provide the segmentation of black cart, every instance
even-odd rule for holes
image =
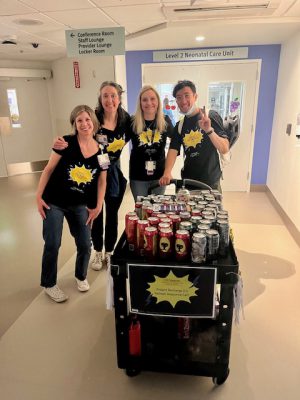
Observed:
[[[125,370],[128,376],[135,376],[143,370],[212,377],[214,383],[219,385],[225,382],[229,374],[229,360],[234,300],[234,287],[238,280],[239,266],[232,242],[230,241],[227,255],[203,264],[180,262],[174,260],[150,262],[137,256],[130,251],[124,232],[119,241],[112,257],[111,274],[113,278],[117,355],[118,367]],[[178,188],[179,183],[175,182]]]

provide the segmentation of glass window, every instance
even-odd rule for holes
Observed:
[[[9,105],[10,115],[12,123],[12,127],[15,128],[21,127],[21,125],[19,122],[20,115],[19,114],[18,104],[17,100],[16,89],[7,89],[8,105]]]
[[[242,101],[243,97],[244,85],[242,82],[213,82],[209,84],[208,99],[209,104],[209,108],[216,110],[220,114],[223,119],[229,115],[233,116],[238,114],[241,118]]]
[[[168,84],[162,83],[156,85],[156,89],[159,94],[162,103],[163,109],[164,114],[169,116],[170,119],[173,125],[174,127],[176,123],[182,116],[179,112],[176,102],[175,98],[172,95],[174,84]]]

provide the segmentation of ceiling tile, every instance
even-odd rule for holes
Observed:
[[[91,1],[87,0],[53,0],[49,1],[41,0],[22,0],[23,3],[34,8],[35,9],[41,11],[56,11],[69,10],[84,9],[95,8],[95,6]]]
[[[50,17],[74,29],[84,28],[109,27],[117,26],[117,24],[110,20],[106,15],[96,8],[97,9],[81,10],[74,10],[71,12],[67,11],[47,12],[45,14]]]
[[[24,14],[31,13],[35,11],[30,7],[28,7],[18,1],[14,0],[1,0],[0,16],[19,14]]]
[[[165,22],[165,18],[163,14],[159,5],[146,5],[144,6],[139,5],[135,6],[130,6],[115,8],[117,7],[104,7],[103,10],[111,17],[121,25],[125,25],[126,22],[145,21],[145,22],[154,21],[158,23]]]

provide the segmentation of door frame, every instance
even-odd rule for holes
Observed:
[[[174,62],[160,63],[147,63],[141,64],[142,87],[145,83],[145,69],[150,66],[156,68],[170,66],[186,66],[217,65],[240,64],[252,64],[256,65],[257,69],[255,89],[255,93],[253,105],[253,109],[251,110],[252,120],[251,128],[250,153],[248,167],[249,179],[248,179],[246,192],[250,192],[252,172],[252,168],[254,155],[254,144],[256,132],[256,126],[257,112],[259,92],[260,81],[261,71],[261,67],[262,59],[247,59],[243,60],[237,60],[215,61]]]

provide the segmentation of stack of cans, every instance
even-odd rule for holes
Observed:
[[[227,210],[223,210],[222,195],[217,191],[202,190],[200,194],[195,195],[184,193],[180,196],[174,196],[152,195],[145,197],[140,196],[135,205],[135,211],[127,213],[125,219],[125,229],[129,251],[148,260],[162,259],[183,262],[204,263],[227,255],[230,240],[229,235],[230,230]]]

